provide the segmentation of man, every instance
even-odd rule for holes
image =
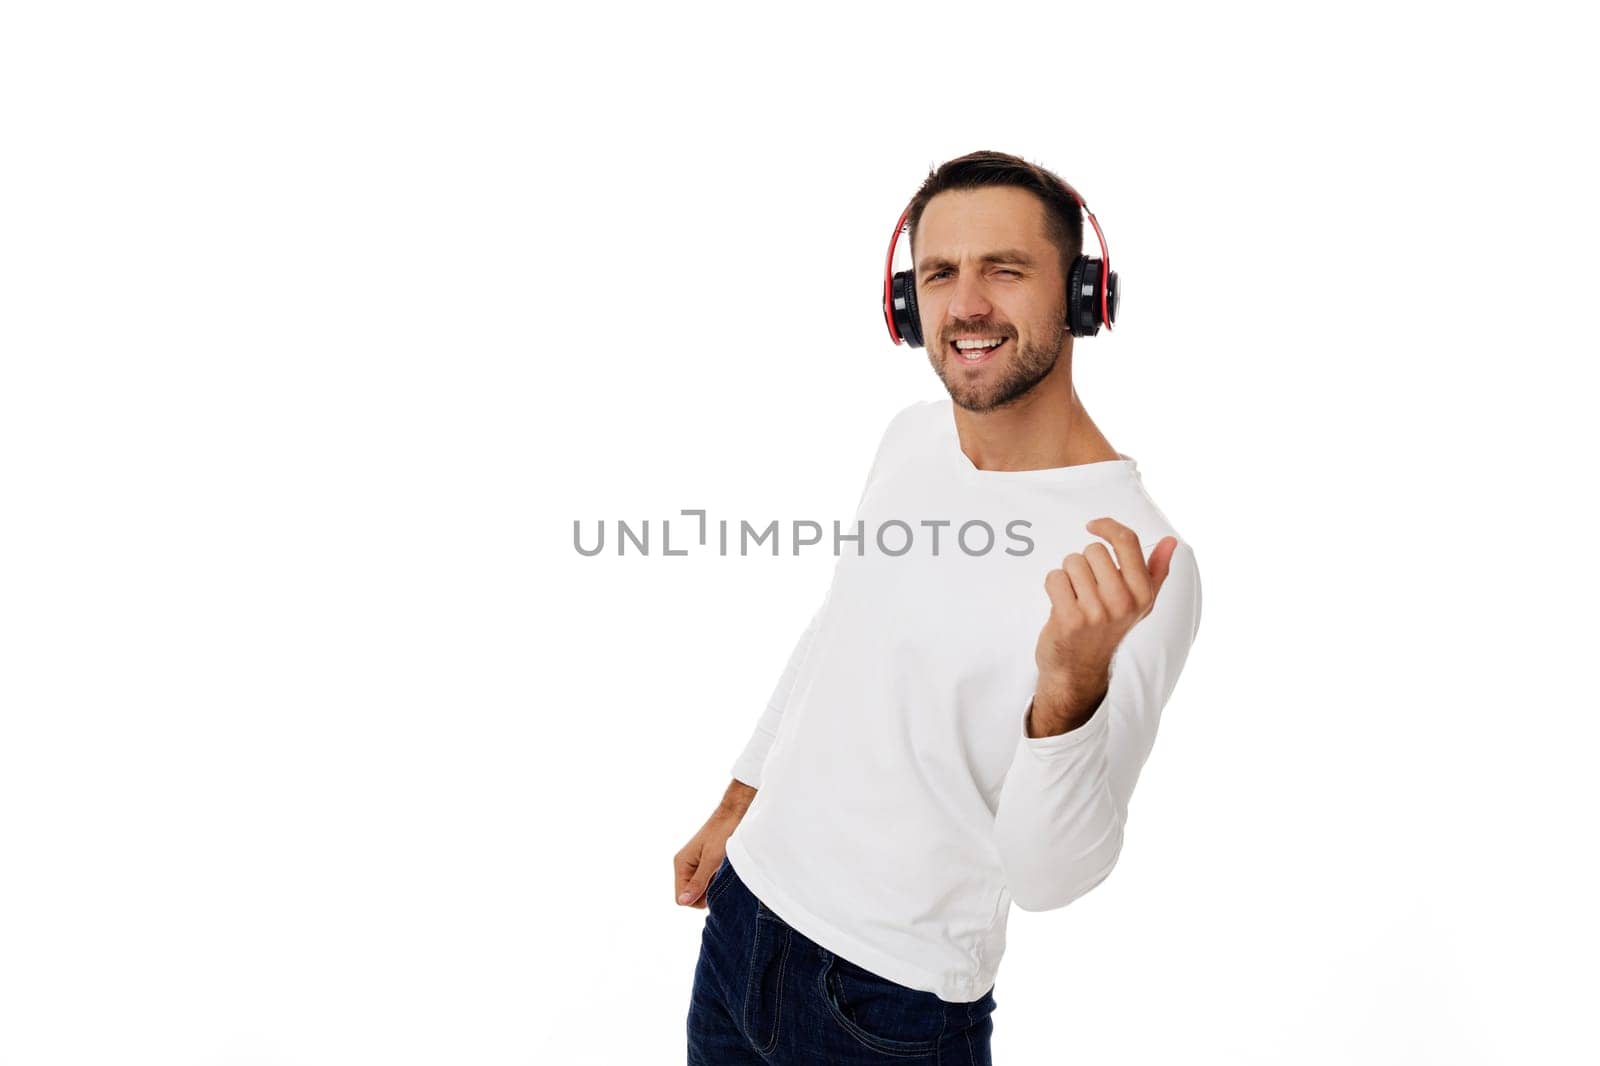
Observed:
[[[978,151],[933,170],[907,210],[919,333],[950,399],[911,405],[890,421],[873,462],[853,527],[844,527],[830,591],[801,637],[713,815],[674,859],[678,903],[708,908],[688,1019],[689,1063],[989,1063],[994,988],[1011,902],[1031,912],[1062,907],[1102,882],[1118,858],[1132,790],[1198,628],[1202,595],[1195,555],[1145,493],[1134,459],[1115,450],[1087,414],[1072,384],[1067,277],[1082,249],[1081,204],[1059,178],[1012,155]]]

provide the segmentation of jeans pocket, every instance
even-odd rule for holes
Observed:
[[[818,979],[821,996],[837,1022],[858,1041],[873,1049],[890,1053],[915,1054],[934,1051],[942,1039],[948,1019],[948,1011],[943,1000],[933,993],[904,986],[873,973],[828,951]]]
[[[772,1054],[778,1046],[781,1022],[784,1016],[784,984],[794,931],[782,921],[765,921],[759,912],[760,902],[750,939],[749,968],[742,1011],[743,1032],[746,1039],[762,1057]]]
[[[717,895],[719,895],[726,884],[731,879],[728,875],[731,871],[731,864],[726,855],[708,883],[705,894],[705,899],[708,910]]]

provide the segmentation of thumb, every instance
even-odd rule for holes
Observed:
[[[1171,561],[1178,545],[1177,538],[1169,536],[1161,540],[1152,552],[1148,562],[1148,568],[1153,584],[1152,596],[1157,597],[1169,573]]]
[[[715,871],[716,865],[705,862],[701,862],[697,867],[695,872],[684,885],[678,897],[678,903],[683,904],[692,904],[700,899],[711,873]]]

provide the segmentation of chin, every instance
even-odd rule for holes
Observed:
[[[980,392],[956,388],[950,388],[947,384],[947,390],[950,394],[953,402],[958,406],[973,413],[982,413],[992,409],[996,406],[997,394],[992,390],[987,390]]]

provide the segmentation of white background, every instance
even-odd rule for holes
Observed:
[[[1196,551],[1206,583],[1203,626],[1132,805],[1127,847],[1111,879],[1069,909],[1013,914],[993,1037],[997,1063],[1575,1063],[1595,1061],[1594,684],[1592,322],[1596,209],[1584,38],[1549,5],[1237,5],[681,7],[163,3],[10,5],[0,22],[0,331],[0,1063],[13,1064],[678,1063],[703,911],[674,904],[670,860],[710,811],[832,566],[832,557],[580,557],[572,521],[662,519],[694,506],[737,520],[848,519],[882,425],[906,403],[943,395],[923,353],[889,344],[878,303],[892,222],[932,165],[980,147],[1014,152],[1060,172],[1096,209],[1126,288],[1121,327],[1077,346],[1074,378],[1090,412]]]

